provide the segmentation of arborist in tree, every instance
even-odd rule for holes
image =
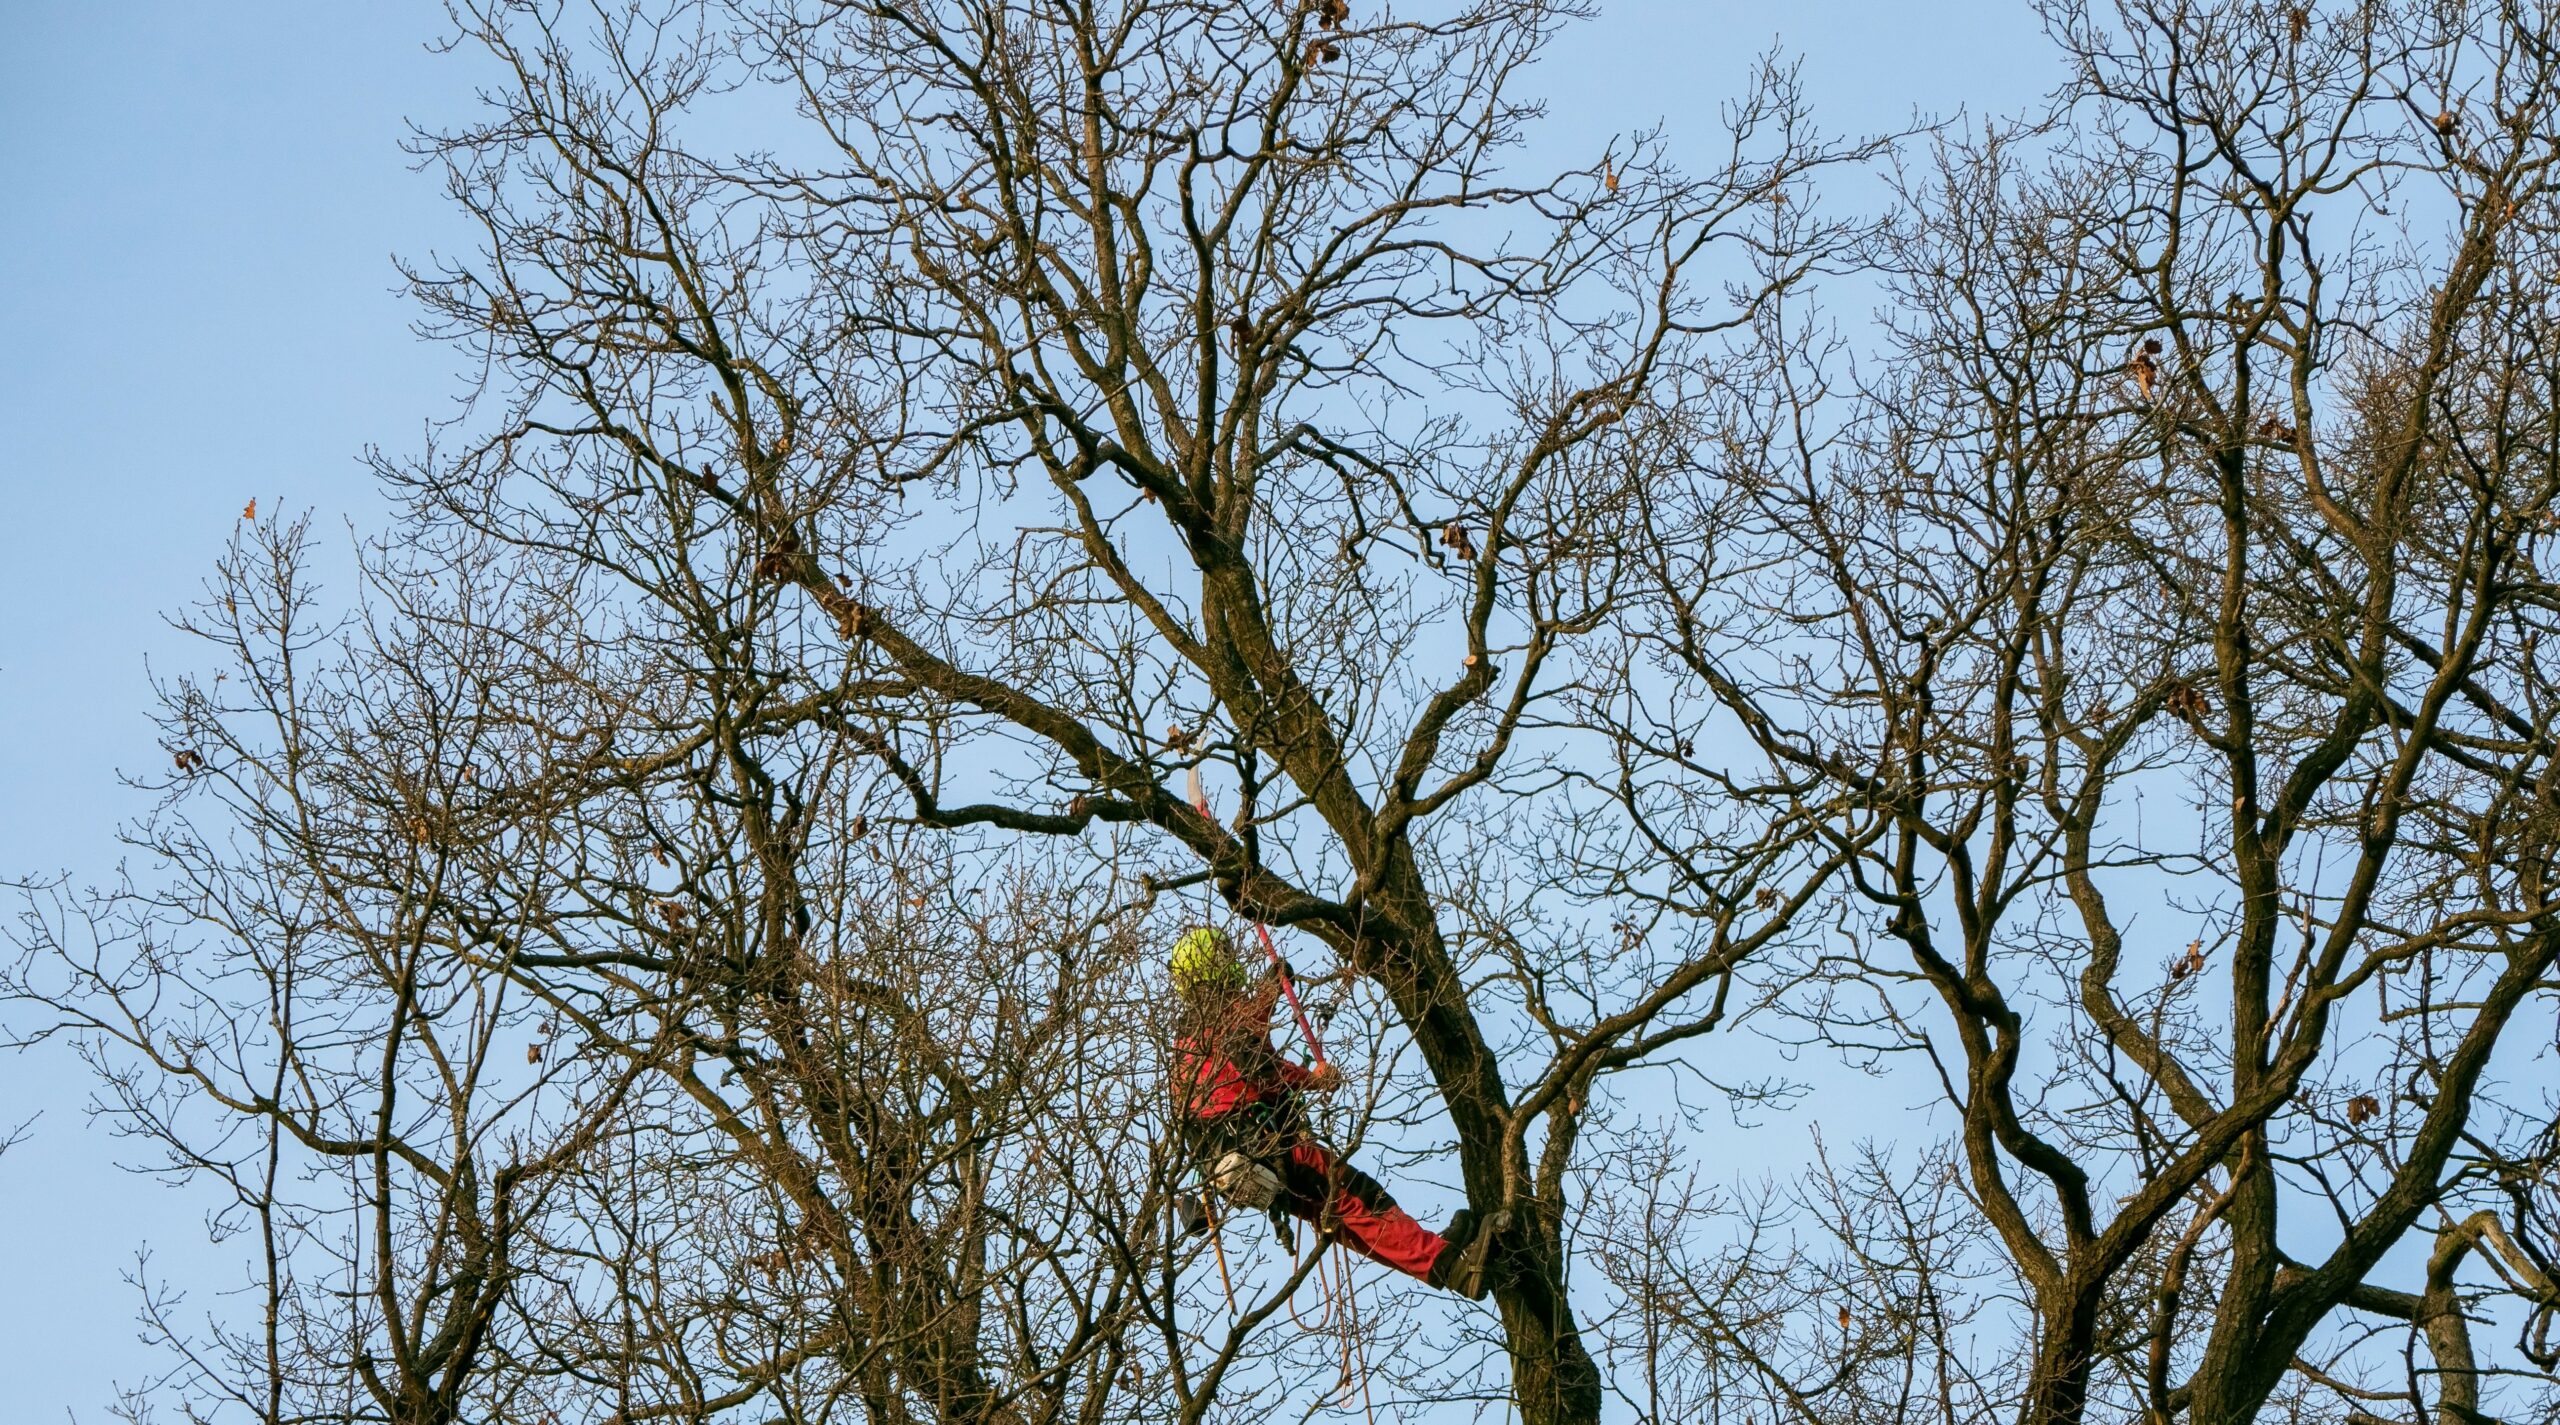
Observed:
[[[1315,1139],[1301,1095],[1331,1092],[1341,1084],[1340,1070],[1324,1062],[1311,1030],[1300,1021],[1319,1062],[1311,1069],[1284,1059],[1270,1041],[1271,1012],[1287,988],[1287,966],[1277,960],[1258,981],[1248,973],[1224,931],[1200,926],[1182,935],[1172,952],[1171,977],[1180,998],[1174,1081],[1180,1129],[1212,1189],[1235,1205],[1254,1210],[1286,1211],[1371,1258],[1434,1285],[1480,1301],[1486,1293],[1486,1258],[1507,1217],[1498,1211],[1481,1224],[1471,1209],[1459,1208],[1445,1233],[1433,1233],[1402,1210],[1382,1186]]]

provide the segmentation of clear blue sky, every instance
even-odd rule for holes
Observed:
[[[235,4],[0,0],[0,612],[0,876],[61,870],[98,880],[116,868],[115,826],[142,809],[116,776],[160,761],[146,716],[148,665],[187,657],[161,616],[192,597],[246,502],[314,514],[322,530],[379,527],[382,510],[355,458],[368,443],[403,451],[458,390],[448,355],[413,338],[390,259],[466,241],[429,178],[410,172],[398,146],[407,122],[446,124],[469,113],[475,70],[468,58],[429,55],[442,10],[421,0],[245,0]],[[1536,76],[1557,126],[1600,143],[1610,131],[1665,121],[1674,139],[1711,140],[1716,110],[1755,54],[1775,42],[1801,55],[1827,125],[1838,131],[1896,127],[1917,108],[1939,113],[2027,104],[2056,77],[2024,0],[1807,0],[1763,7],[1720,0],[1607,0],[1603,18],[1572,35]],[[118,1145],[84,1123],[85,1082],[67,1055],[0,1059],[0,1129],[40,1113],[31,1137],[0,1161],[0,1414],[13,1421],[103,1420],[114,1382],[139,1383],[155,1362],[135,1345],[134,1294],[123,1278],[147,1245],[159,1270],[208,1290],[240,1283],[201,1242],[203,1200],[117,1170]]]

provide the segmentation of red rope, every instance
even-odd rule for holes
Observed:
[[[1314,1056],[1316,1068],[1326,1068],[1325,1052],[1295,992],[1292,977],[1286,972],[1286,966],[1266,928],[1257,920],[1254,928],[1278,976],[1283,993],[1292,1009],[1293,1015]]]
[[[1279,978],[1294,1017],[1314,1056],[1316,1068],[1326,1067],[1324,1050],[1295,992],[1291,976],[1286,973],[1286,966],[1265,926],[1256,919],[1254,929]],[[1188,773],[1188,795],[1193,808],[1203,819],[1214,821],[1196,764]]]
[[[1365,1340],[1360,1334],[1356,1302],[1356,1289],[1352,1274],[1353,1262],[1347,1249],[1337,1262],[1344,1314],[1344,1371],[1346,1379],[1352,1374],[1355,1351],[1357,1356],[1359,1385],[1365,1414],[1371,1425],[1375,1425],[1376,1415],[1369,1384],[1370,1373]]]
[[[1332,1244],[1319,1232],[1316,1238],[1316,1256],[1311,1276],[1316,1280],[1324,1307],[1316,1323],[1310,1325],[1298,1313],[1295,1306],[1295,1285],[1286,1301],[1287,1309],[1292,1321],[1303,1331],[1312,1334],[1326,1329],[1334,1319],[1334,1297],[1325,1279],[1324,1251]],[[1292,1276],[1297,1275],[1299,1259],[1293,1249]]]

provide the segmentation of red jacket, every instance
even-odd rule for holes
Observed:
[[[1188,1011],[1176,1047],[1175,1085],[1182,1112],[1196,1120],[1216,1119],[1255,1106],[1285,1103],[1292,1093],[1313,1081],[1315,1072],[1284,1059],[1270,1042],[1269,1005],[1239,994],[1219,1005]]]

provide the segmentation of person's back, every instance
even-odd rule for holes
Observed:
[[[1270,1042],[1270,1018],[1277,982],[1266,977],[1259,992],[1197,985],[1182,997],[1176,1020],[1175,1083],[1186,1121],[1215,1124],[1247,1116],[1267,1120],[1301,1116],[1295,1094],[1325,1076],[1287,1061]]]

